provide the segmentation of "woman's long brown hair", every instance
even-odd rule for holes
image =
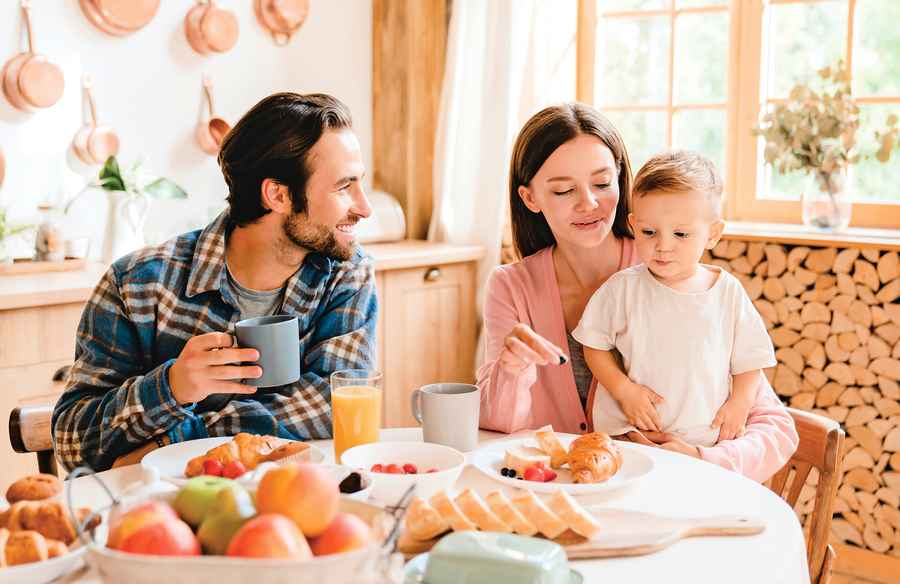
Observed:
[[[630,210],[632,174],[629,158],[622,137],[609,120],[592,107],[579,103],[567,103],[545,108],[530,118],[520,131],[514,145],[510,166],[509,185],[509,196],[513,242],[517,257],[523,258],[554,244],[556,240],[543,214],[533,212],[527,208],[518,193],[519,186],[528,187],[537,172],[551,154],[563,144],[581,135],[597,136],[610,150],[617,165],[619,197],[612,229],[613,235],[620,238],[634,238],[627,220]]]

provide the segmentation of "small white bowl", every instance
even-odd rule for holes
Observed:
[[[377,442],[357,446],[349,449],[342,454],[341,461],[343,465],[368,471],[373,480],[372,498],[379,502],[387,504],[397,504],[410,485],[416,484],[415,496],[427,498],[441,490],[450,490],[458,479],[465,465],[465,456],[459,451],[444,445],[422,442]],[[401,467],[408,463],[416,465],[419,474],[395,474],[369,471],[374,464],[396,464]],[[436,472],[429,473],[425,471],[436,467]]]

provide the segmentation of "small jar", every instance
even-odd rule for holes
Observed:
[[[39,210],[42,216],[42,220],[38,228],[35,242],[36,260],[62,262],[65,258],[65,241],[63,235],[61,215],[50,205],[39,205]]]

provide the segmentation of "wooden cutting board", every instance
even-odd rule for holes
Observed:
[[[569,559],[639,556],[659,551],[686,537],[755,535],[764,531],[766,525],[759,520],[746,516],[717,516],[690,518],[675,518],[634,511],[589,507],[588,509],[603,527],[603,531],[589,541],[569,530],[553,540],[563,546]],[[408,556],[416,555],[430,550],[439,538],[427,541],[412,540],[403,532],[398,542],[398,550]]]

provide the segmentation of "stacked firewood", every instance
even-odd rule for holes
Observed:
[[[766,373],[777,393],[791,406],[819,413],[840,422],[846,431],[841,484],[835,501],[832,540],[900,557],[900,341],[900,263],[897,251],[847,248],[816,248],[729,240],[720,242],[704,260],[729,271],[741,280],[768,328],[776,351],[778,365]],[[812,510],[817,476],[812,473],[800,496],[798,511],[803,521]]]

